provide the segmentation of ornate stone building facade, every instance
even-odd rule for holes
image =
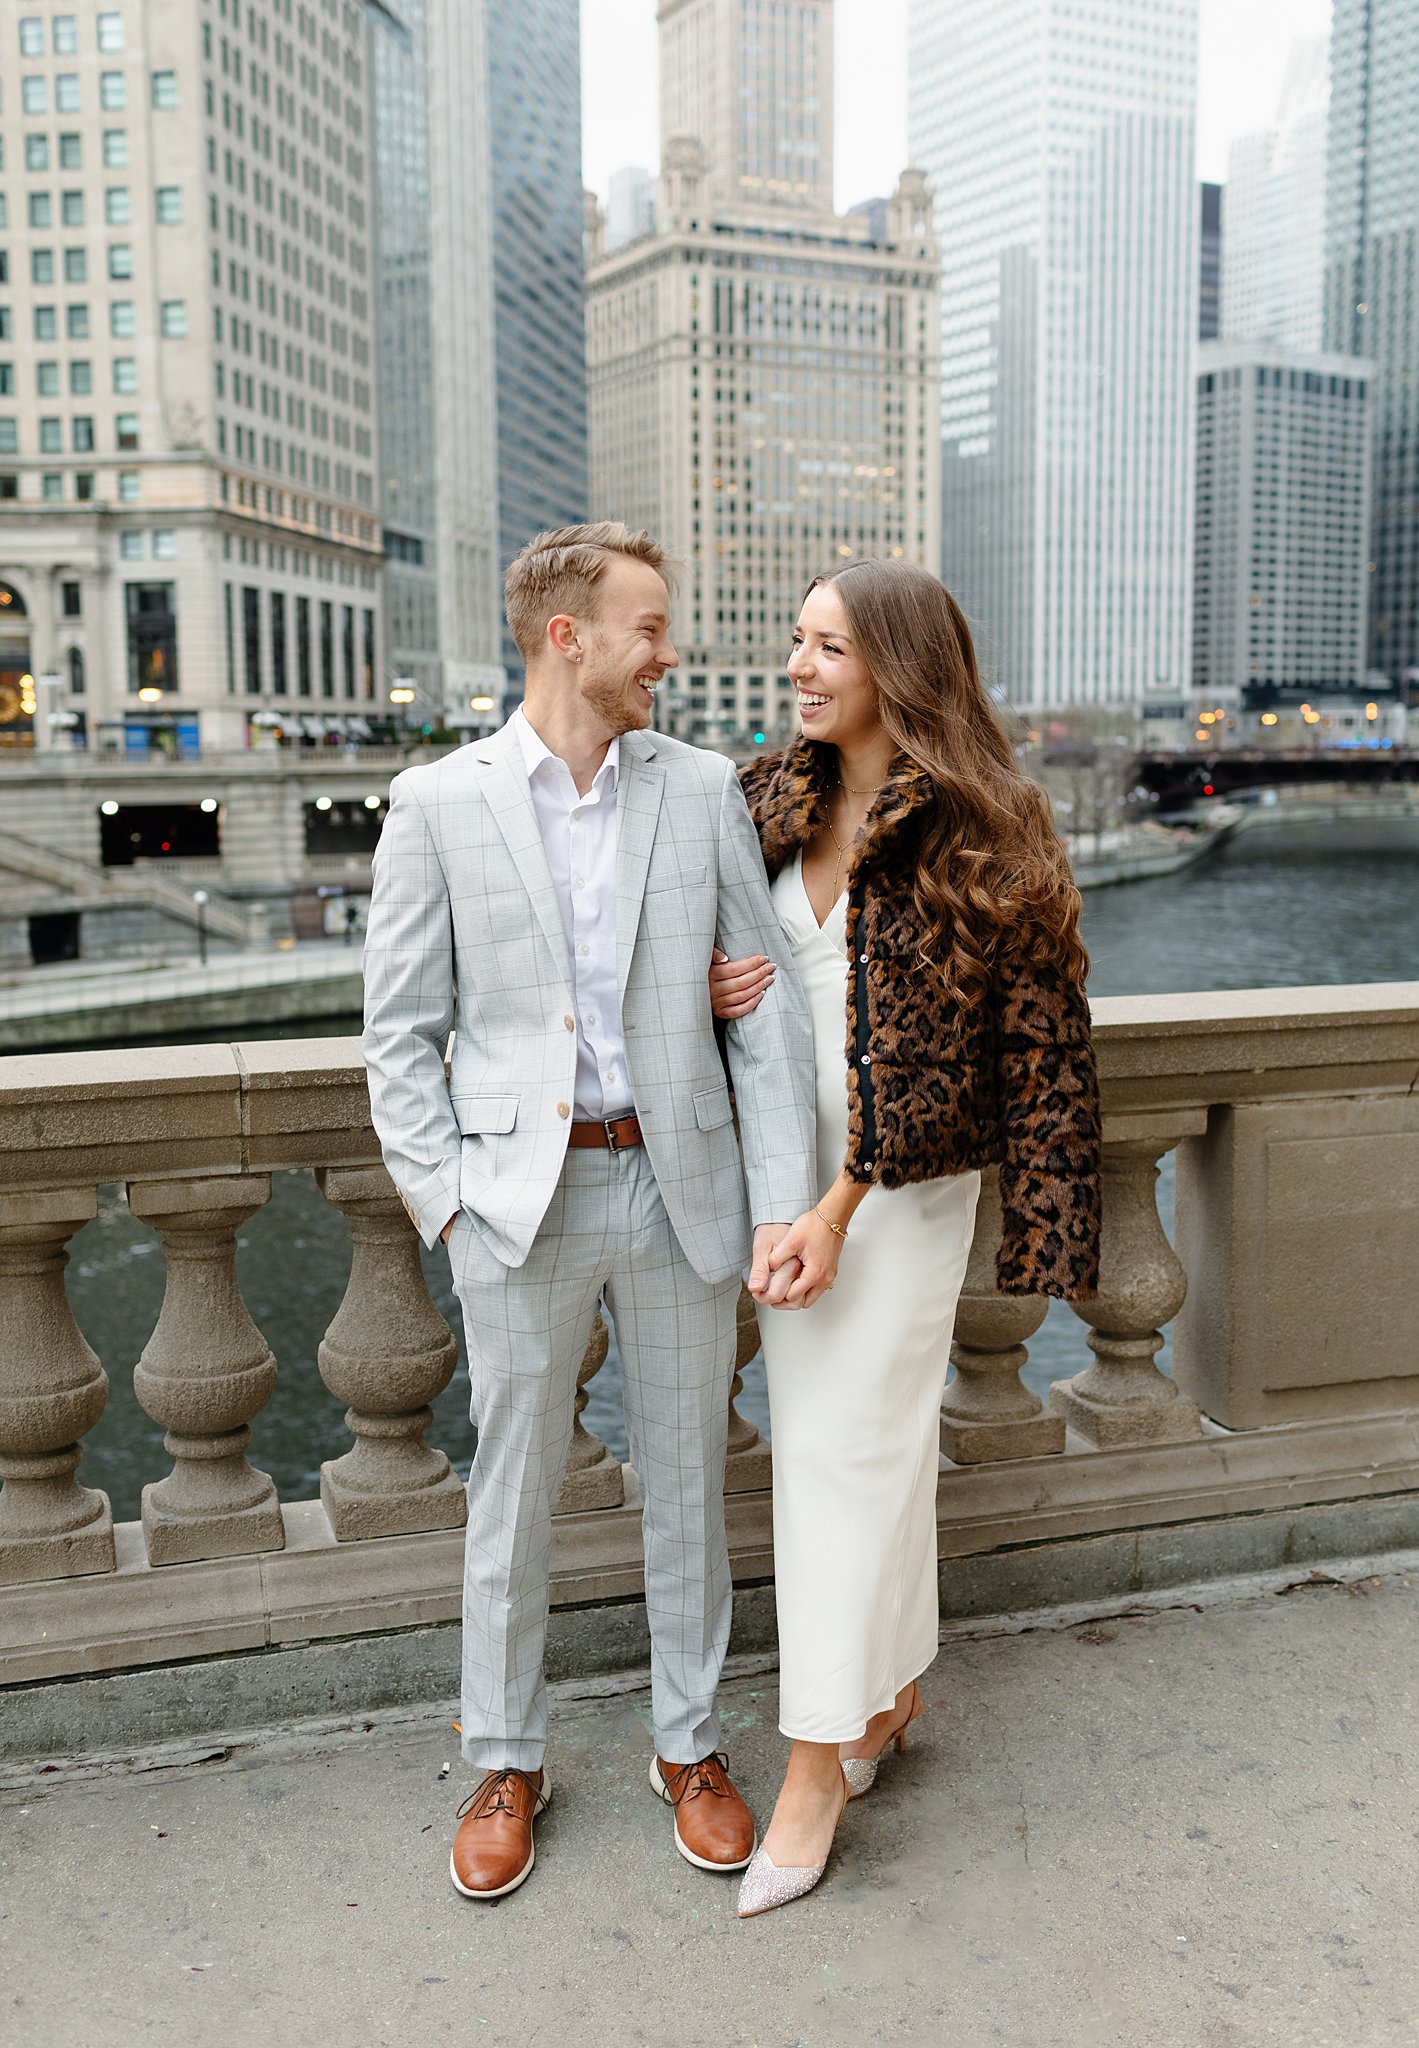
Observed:
[[[939,554],[937,397],[938,271],[928,186],[919,172],[904,172],[877,239],[869,215],[837,216],[831,206],[832,9],[829,0],[791,8],[714,0],[664,0],[660,14],[663,147],[655,234],[593,259],[587,276],[592,516],[622,517],[657,533],[681,564],[673,625],[682,668],[664,687],[663,721],[686,735],[767,745],[789,734],[794,702],[783,668],[800,602],[812,577],[857,555],[896,555],[935,567]]]
[[[34,710],[0,717],[0,737],[19,744],[62,744],[75,732],[124,750],[245,745],[253,724],[299,721],[358,732],[378,703],[380,546],[376,498],[364,7],[344,0],[137,0],[44,13],[20,0],[0,0],[0,577],[9,624],[0,639],[0,675],[34,674]]]

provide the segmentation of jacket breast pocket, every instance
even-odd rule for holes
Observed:
[[[728,1088],[722,1085],[694,1094],[693,1103],[697,1124],[702,1131],[708,1132],[729,1124],[733,1118]]]
[[[487,1135],[508,1133],[514,1128],[519,1098],[515,1095],[487,1095],[453,1094],[450,1099],[460,1132],[464,1135]]]

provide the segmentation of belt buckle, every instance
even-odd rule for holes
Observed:
[[[615,1120],[607,1118],[602,1120],[608,1149],[613,1155],[622,1149],[616,1136],[614,1126]]]

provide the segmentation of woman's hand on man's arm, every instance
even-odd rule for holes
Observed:
[[[773,962],[764,956],[751,956],[731,962],[721,948],[713,949],[709,978],[712,1011],[717,1020],[728,1021],[750,1014],[758,1005],[774,980],[776,970]]]

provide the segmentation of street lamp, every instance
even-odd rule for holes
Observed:
[[[199,956],[200,965],[207,965],[207,950],[205,916],[205,907],[209,899],[208,892],[202,889],[198,889],[193,892],[193,900],[197,908],[197,925]]]

